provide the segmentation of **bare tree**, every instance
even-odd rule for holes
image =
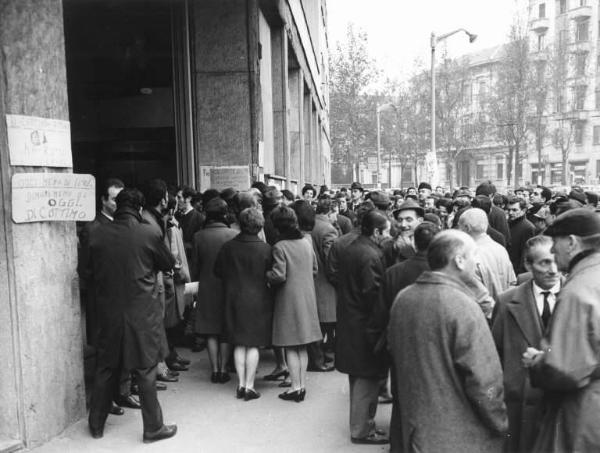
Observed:
[[[504,47],[504,51],[498,66],[497,78],[493,86],[493,93],[490,99],[490,115],[497,129],[497,138],[508,147],[508,160],[507,179],[508,185],[512,184],[517,185],[519,176],[516,171],[526,154],[522,151],[527,144],[530,127],[530,116],[535,98],[535,86],[536,80],[529,49],[529,44],[525,27],[517,23],[511,27],[509,41]]]
[[[367,48],[368,38],[364,31],[356,30],[351,23],[347,28],[346,41],[342,43],[337,43],[335,50],[331,55],[330,64],[331,83],[330,92],[330,121],[332,140],[332,159],[334,163],[343,165],[347,168],[352,168],[352,178],[357,179],[360,162],[364,161],[366,156],[374,151],[376,142],[375,136],[376,132],[375,116],[376,100],[366,92],[377,78],[379,73],[373,59],[369,56]]]

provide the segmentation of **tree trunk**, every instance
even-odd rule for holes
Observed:
[[[563,185],[569,185],[568,179],[570,179],[569,177],[568,158],[568,152],[565,150],[561,150],[562,152],[562,162],[563,170],[562,174],[561,183]]]
[[[542,148],[543,142],[542,144],[543,138],[541,132],[541,127],[542,126],[538,125],[536,137],[536,144],[538,161],[537,176],[537,185],[544,185],[544,181],[545,169],[546,168],[542,169]]]
[[[512,145],[509,145],[508,150],[509,150],[508,154],[507,169],[507,189],[510,188],[512,181],[513,176],[513,172],[514,150]]]

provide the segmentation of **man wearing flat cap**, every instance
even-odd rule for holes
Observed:
[[[393,211],[393,216],[396,222],[396,226],[400,232],[398,236],[395,240],[385,244],[383,248],[386,261],[386,267],[388,267],[412,257],[416,256],[416,249],[413,238],[416,227],[423,222],[424,214],[424,209],[415,201],[409,198]]]
[[[530,347],[523,355],[523,364],[530,368],[532,384],[545,390],[544,398],[547,408],[533,452],[585,452],[600,451],[600,329],[600,215],[586,208],[576,208],[561,214],[543,233],[553,239],[552,253],[554,253],[558,269],[569,274],[566,281],[558,296],[554,313],[540,351]]]
[[[418,187],[418,192],[419,202],[423,205],[426,199],[430,196],[432,192],[432,188],[430,184],[426,182],[421,182]]]

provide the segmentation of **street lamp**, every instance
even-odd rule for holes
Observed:
[[[377,127],[377,177],[376,181],[378,190],[381,188],[381,177],[380,173],[381,155],[381,148],[380,125],[380,116],[381,112],[393,110],[397,112],[397,107],[393,104],[387,103],[377,107],[376,111]],[[391,175],[391,157],[390,159],[390,177]],[[391,177],[390,179],[390,188],[391,186]]]
[[[437,44],[451,36],[462,31],[469,37],[469,42],[473,43],[477,37],[477,35],[473,34],[462,28],[460,28],[437,37],[432,31],[430,43],[431,49],[431,147],[430,152],[426,159],[428,170],[429,183],[434,186],[438,186],[437,175],[436,137],[435,113],[436,109],[435,104],[435,49]]]

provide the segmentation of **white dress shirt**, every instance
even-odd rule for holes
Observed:
[[[554,286],[548,290],[545,290],[539,287],[534,280],[533,285],[533,290],[537,308],[540,316],[542,315],[544,306],[544,297],[543,292],[549,291],[548,301],[551,313],[553,313],[556,302],[557,293],[560,291],[561,287],[560,281]]]

